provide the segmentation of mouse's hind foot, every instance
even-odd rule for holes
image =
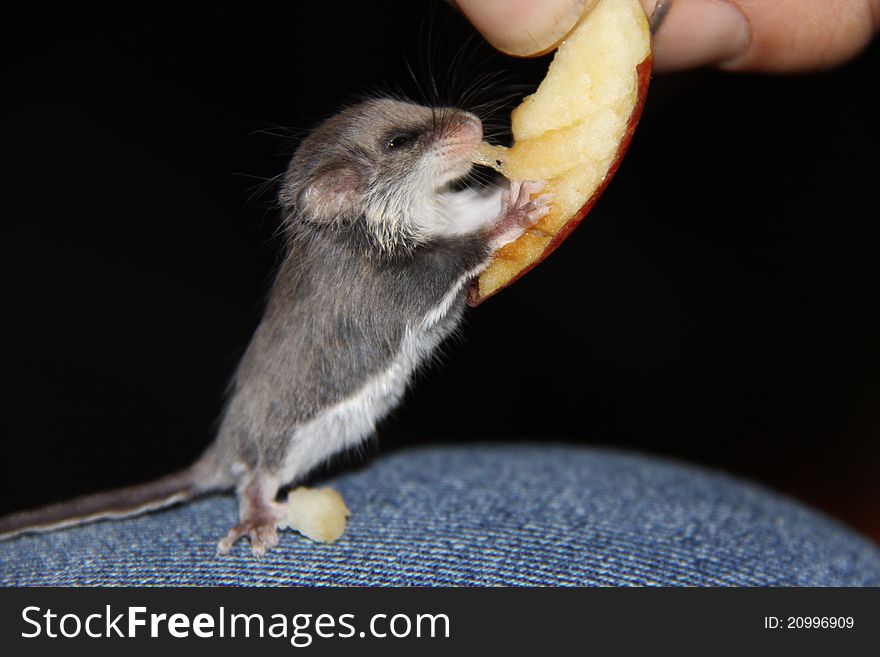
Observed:
[[[286,517],[286,505],[275,501],[278,489],[277,481],[273,477],[257,476],[240,491],[240,522],[232,528],[218,544],[217,552],[218,556],[227,555],[238,540],[246,535],[250,539],[253,556],[262,557],[267,550],[276,546],[279,541],[277,529],[278,523]]]
[[[217,553],[221,557],[229,554],[234,544],[241,538],[245,536],[249,538],[253,555],[259,557],[264,556],[267,550],[277,546],[279,539],[276,526],[277,520],[270,520],[266,522],[259,520],[245,520],[232,528],[218,544]]]

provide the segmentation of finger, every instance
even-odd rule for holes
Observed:
[[[749,46],[750,30],[744,15],[731,3],[726,0],[673,0],[662,24],[655,34],[653,43],[655,71],[664,72],[718,64],[739,55]],[[647,14],[652,13],[658,0],[641,0]]]
[[[740,71],[787,72],[824,69],[841,63],[852,57],[865,47],[880,25],[880,0],[674,0],[662,27],[655,36],[655,67],[659,72],[709,65]],[[657,0],[640,0],[649,14]]]
[[[598,0],[454,0],[456,5],[480,33],[497,49],[508,54],[519,56],[531,56],[541,54],[553,48],[575,25],[583,14],[591,10]]]

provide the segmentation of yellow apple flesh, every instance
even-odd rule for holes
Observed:
[[[511,180],[546,181],[542,194],[552,194],[549,212],[517,239],[496,251],[491,262],[471,288],[468,304],[475,306],[519,278],[549,255],[576,226],[594,204],[614,173],[629,143],[641,112],[651,72],[651,37],[647,19],[638,0],[601,0],[559,46],[546,76],[535,93],[525,98],[512,114],[511,129],[514,141],[511,148],[482,144],[474,159],[477,163],[493,167]]]

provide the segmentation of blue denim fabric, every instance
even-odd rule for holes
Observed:
[[[290,531],[283,532],[280,545],[260,561],[251,556],[247,541],[242,541],[228,558],[215,558],[216,542],[236,520],[236,504],[231,496],[218,496],[135,519],[107,522],[0,543],[0,582],[4,585],[792,585],[880,585],[880,551],[875,545],[818,513],[751,484],[679,464],[608,451],[560,446],[492,446],[412,449],[371,460],[366,466],[328,482],[342,492],[353,514],[344,537],[334,545],[317,545]]]

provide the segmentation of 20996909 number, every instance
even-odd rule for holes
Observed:
[[[764,616],[764,625],[765,629],[852,629],[854,626],[854,618],[850,616],[829,617],[825,616],[790,616],[786,617]]]

